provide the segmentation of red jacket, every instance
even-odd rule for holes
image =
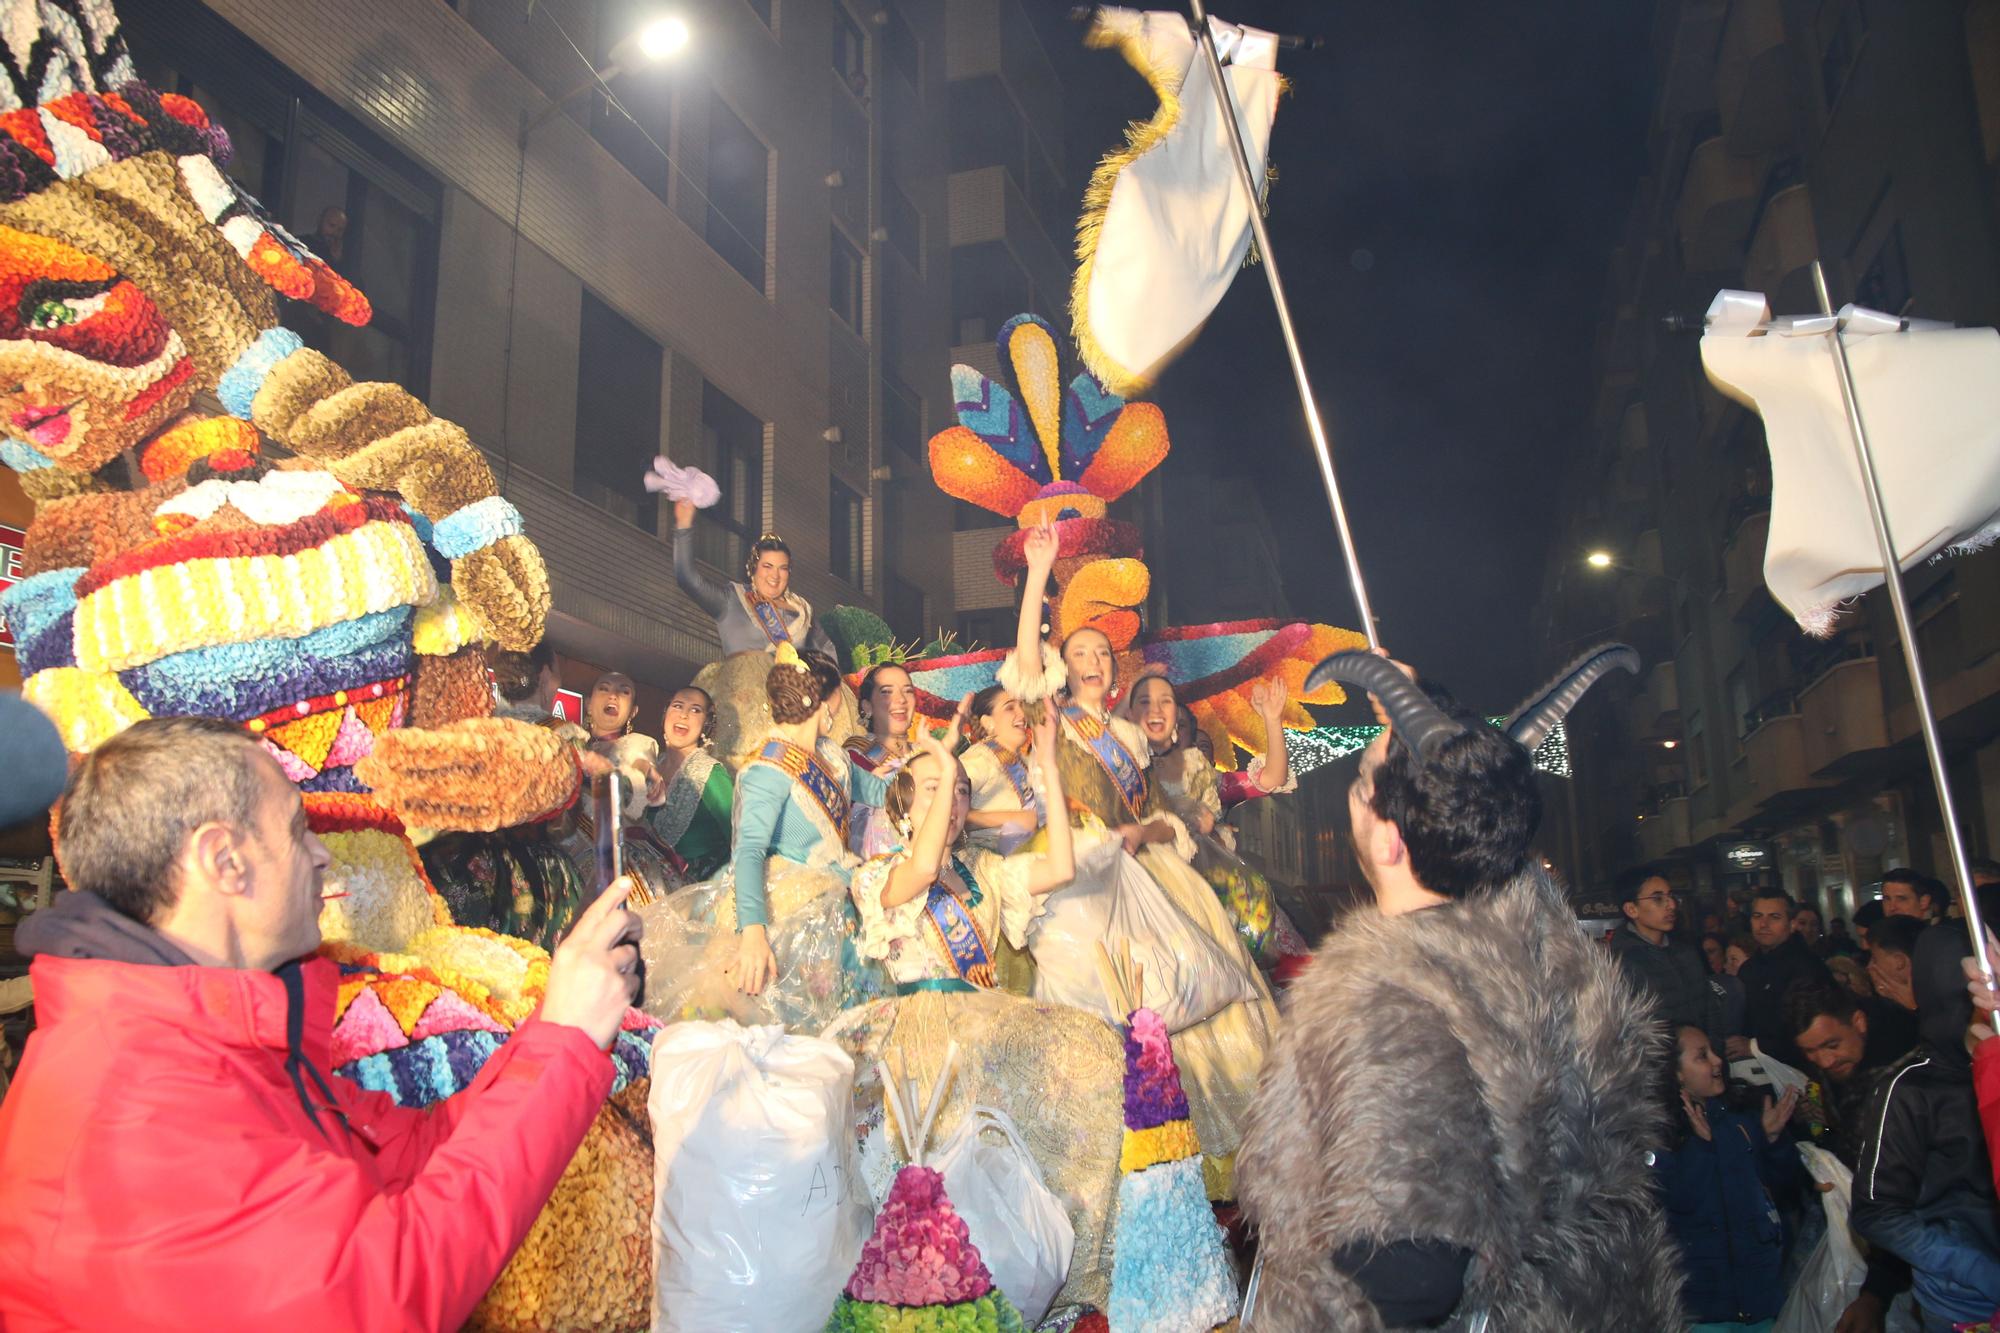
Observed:
[[[1992,1162],[1996,1192],[2000,1192],[2000,1036],[1982,1040],[1974,1050],[1973,1078],[1982,1128]],[[1990,1018],[1982,1017],[1980,1021],[1990,1023]]]
[[[286,985],[272,973],[43,956],[31,963],[39,1019],[0,1116],[0,1329],[243,1329],[270,1330],[455,1329],[462,1325],[526,1235],[613,1083],[612,1063],[580,1029],[528,1020],[492,1058],[466,1092],[426,1111],[404,1109],[339,1077],[307,1081],[317,1126],[287,1073]],[[329,962],[305,964],[303,1054],[327,1070],[337,971]]]

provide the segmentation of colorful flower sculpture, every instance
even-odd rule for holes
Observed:
[[[540,640],[550,595],[542,560],[466,434],[395,384],[359,383],[278,323],[278,296],[307,301],[347,324],[367,322],[367,299],[281,227],[224,174],[230,141],[197,104],[138,82],[107,0],[0,0],[8,59],[0,99],[0,454],[38,506],[25,543],[23,578],[0,601],[17,643],[26,696],[54,717],[71,751],[83,752],[144,717],[193,713],[233,719],[258,738],[303,792],[309,821],[333,853],[322,925],[327,952],[346,967],[335,1038],[340,1073],[419,1106],[458,1091],[542,995],[549,957],[530,943],[454,926],[405,829],[496,830],[553,815],[575,800],[581,778],[572,752],[551,731],[492,718],[481,641],[524,650]],[[534,1320],[481,1314],[485,1326],[547,1327],[601,1306],[643,1323],[651,1254],[643,1238],[649,1159],[612,1183],[602,1166],[566,1175],[548,1211],[568,1245],[515,1264],[501,1286],[533,1291]],[[632,1209],[640,1239],[614,1259],[596,1252],[601,1234],[568,1225],[592,1194],[615,1183]],[[622,1082],[645,1074],[645,1041],[634,1035],[618,1051]],[[227,417],[192,410],[200,393],[215,395]],[[272,463],[266,439],[293,455]]]
[[[1201,1153],[1166,1029],[1157,1014],[1143,1007],[1129,1014],[1126,1033],[1125,1126],[1109,1318],[1110,1333],[1201,1333],[1229,1321],[1236,1312],[1234,1278],[1223,1232],[1210,1208],[1203,1181]]]
[[[1023,572],[1026,529],[1052,522],[1061,544],[1053,575],[1058,590],[1050,636],[1058,641],[1080,627],[1104,631],[1117,654],[1119,679],[1131,682],[1148,662],[1162,667],[1215,745],[1217,767],[1234,768],[1236,747],[1254,750],[1264,745],[1262,723],[1248,697],[1257,680],[1282,675],[1292,698],[1284,719],[1289,728],[1313,726],[1304,704],[1337,704],[1346,697],[1336,685],[1308,692],[1304,678],[1322,656],[1365,644],[1362,636],[1325,625],[1267,620],[1162,629],[1142,637],[1140,609],[1151,587],[1137,528],[1108,516],[1108,509],[1165,459],[1170,445],[1163,414],[1155,404],[1124,401],[1086,370],[1062,386],[1055,335],[1046,321],[1023,313],[1005,323],[997,341],[1018,393],[963,364],[952,368],[958,423],[930,440],[931,471],[941,490],[1015,521],[1021,530],[1001,542],[993,553],[996,576],[1016,586]],[[925,715],[946,718],[962,695],[992,683],[1006,647],[909,663]]]

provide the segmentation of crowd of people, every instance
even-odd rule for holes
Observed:
[[[1823,1242],[1830,1217],[1860,1239],[1866,1272],[1838,1294],[1829,1325],[1842,1333],[1866,1333],[1892,1326],[1937,1331],[1986,1325],[2000,1305],[2000,1214],[1995,1213],[1993,1160],[1980,1118],[2000,1114],[2000,1100],[1974,1092],[1975,1059],[1984,1079],[2000,1078],[1990,1026],[1975,1025],[1975,1002],[1991,1011],[1990,994],[1977,982],[1960,901],[1943,882],[1908,868],[1892,869],[1850,922],[1821,914],[1771,885],[1731,892],[1695,921],[1664,873],[1642,866],[1622,876],[1618,887],[1625,923],[1608,940],[1609,951],[1675,1034],[1663,1087],[1671,1131],[1656,1164],[1664,1205],[1683,1261],[1689,1314],[1707,1328],[1766,1328],[1791,1299],[1826,1301],[1798,1288],[1819,1278],[1806,1262]],[[1829,1214],[1821,1202],[1836,1182],[1801,1165],[1800,1143],[1821,1147],[1840,1164],[1850,1206]],[[1971,867],[1980,906],[2000,906],[2000,864],[1982,859]]]

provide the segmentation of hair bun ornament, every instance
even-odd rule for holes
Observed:
[[[714,506],[720,499],[719,485],[707,474],[693,466],[677,466],[664,456],[656,456],[651,469],[643,478],[644,488],[651,493],[664,493],[668,499],[677,503],[685,501],[702,510]]]
[[[794,646],[791,642],[787,641],[778,645],[774,655],[776,665],[787,666],[803,674],[810,670]]]

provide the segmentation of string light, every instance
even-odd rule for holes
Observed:
[[[1287,756],[1292,772],[1300,776],[1366,748],[1383,731],[1378,725],[1323,727],[1285,733]],[[1559,722],[1533,753],[1536,769],[1566,779],[1571,773],[1565,726]],[[1496,725],[1504,724],[1505,718],[1490,719]]]

